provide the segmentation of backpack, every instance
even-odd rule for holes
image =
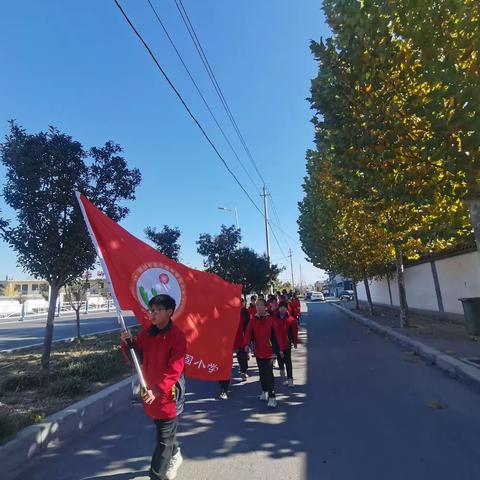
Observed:
[[[182,413],[184,409],[185,399],[186,385],[186,381],[184,372],[182,372],[178,380],[173,388],[173,393],[175,398],[176,406],[176,415],[178,416]]]

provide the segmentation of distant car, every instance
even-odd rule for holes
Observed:
[[[322,292],[311,292],[310,300],[313,301],[319,301],[324,302],[325,300],[324,296]]]
[[[354,291],[350,290],[346,290],[339,292],[338,298],[342,301],[350,301],[354,299]]]

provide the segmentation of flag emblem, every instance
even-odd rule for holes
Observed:
[[[131,284],[134,295],[138,300],[143,309],[147,310],[149,301],[155,296],[161,294],[165,294],[169,295],[175,300],[177,307],[175,311],[176,316],[180,313],[183,307],[185,296],[185,288],[182,279],[174,269],[168,266],[158,262],[150,262],[142,264],[133,274]]]

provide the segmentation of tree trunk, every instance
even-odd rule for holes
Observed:
[[[80,327],[80,306],[77,308],[75,308],[76,318],[77,336],[77,337],[79,341],[81,340]]]
[[[43,386],[48,385],[49,381],[50,365],[50,357],[53,334],[56,304],[60,287],[55,284],[51,286],[49,306],[45,331],[43,349],[41,363],[41,383]]]
[[[401,249],[402,248],[395,244],[395,249],[396,267],[398,288],[399,292],[400,312],[400,327],[403,328],[408,327],[408,306],[407,302],[405,284],[404,277],[403,254]]]
[[[363,269],[363,279],[366,292],[368,305],[369,307],[369,311],[371,315],[375,315],[374,314],[373,304],[371,296],[370,288],[366,271],[367,270]]]
[[[353,285],[355,300],[355,309],[358,310],[360,309],[359,304],[358,294],[357,291],[356,281],[357,280],[353,279]]]
[[[393,305],[393,301],[391,287],[390,280],[388,272],[386,276],[388,288],[390,301],[390,305],[394,306]]]
[[[480,255],[480,199],[472,199],[467,202],[470,212],[471,221],[474,233],[474,235],[477,247],[478,254]]]

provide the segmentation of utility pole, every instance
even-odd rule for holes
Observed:
[[[264,201],[264,218],[265,224],[266,246],[266,253],[268,261],[269,269],[271,266],[270,248],[269,229],[268,209],[267,198],[268,195],[264,184],[263,188],[263,192],[262,196]],[[270,293],[273,293],[273,284],[271,284],[270,287]]]
[[[294,277],[293,270],[292,253],[291,247],[289,250],[289,254],[291,270],[292,289],[292,291],[295,291]]]
[[[267,200],[267,196],[269,196],[266,191],[265,184],[263,187],[263,192],[262,196],[264,201],[264,218],[265,224],[266,246],[266,253],[268,260],[269,267],[271,266],[270,251],[269,227],[268,210]]]
[[[300,290],[304,289],[303,288],[303,282],[302,271],[302,267],[300,263],[299,266],[299,272]]]

